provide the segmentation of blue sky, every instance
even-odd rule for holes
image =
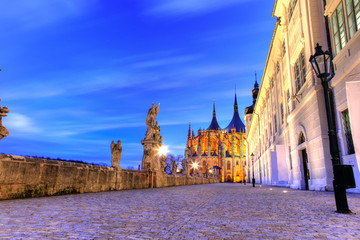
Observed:
[[[213,98],[216,103],[217,118],[221,127],[226,127],[232,118],[235,84],[237,88],[238,102],[242,120],[244,108],[251,105],[251,90],[253,86],[255,69],[260,81],[276,19],[271,17],[273,1],[265,0],[50,0],[3,0],[0,9],[0,24],[2,31],[0,38],[0,90],[1,106],[7,106],[11,112],[3,120],[11,135],[0,140],[0,152],[17,155],[33,155],[111,164],[110,142],[121,139],[123,148],[121,167],[136,166],[141,163],[143,149],[140,141],[144,138],[146,130],[145,119],[152,102],[161,104],[158,119],[164,141],[172,154],[183,154],[186,141],[189,121],[196,131],[200,128],[207,128],[211,121]]]

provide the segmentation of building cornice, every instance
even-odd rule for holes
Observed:
[[[262,90],[262,86],[263,86],[266,73],[268,65],[269,65],[270,58],[272,51],[275,39],[276,34],[278,29],[278,27],[280,24],[280,19],[278,18],[275,24],[275,25],[271,41],[269,50],[268,52],[266,61],[262,78],[260,85],[258,94],[258,98],[254,106],[254,111],[256,114],[257,107],[259,104],[260,100],[259,96],[261,95]],[[253,118],[252,120],[249,129],[249,136],[253,128]]]

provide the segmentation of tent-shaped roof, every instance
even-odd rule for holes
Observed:
[[[236,94],[235,92],[235,96],[234,111],[233,117],[232,119],[228,126],[225,128],[223,129],[227,131],[227,132],[231,132],[231,129],[234,128],[236,129],[236,132],[240,132],[240,130],[241,128],[244,133],[245,127],[245,126],[243,122],[241,120],[239,116],[238,109]]]
[[[206,129],[209,130],[221,130],[221,129],[218,123],[216,117],[215,104],[214,102],[213,109],[213,116],[210,126]]]

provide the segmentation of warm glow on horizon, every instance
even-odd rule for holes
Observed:
[[[163,145],[163,147],[162,145],[159,149],[159,154],[162,155],[166,155],[168,152],[168,146]]]

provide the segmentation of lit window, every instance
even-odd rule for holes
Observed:
[[[295,77],[296,92],[298,92],[304,84],[306,80],[306,66],[305,62],[304,51],[302,51],[299,56],[299,57],[295,63],[294,67]]]
[[[359,28],[360,26],[360,1],[358,0],[346,0],[346,6],[347,18],[349,30],[349,34],[350,38],[354,35]]]
[[[342,119],[344,134],[346,139],[348,154],[353,154],[355,153],[353,140],[352,135],[350,122],[348,109],[346,109],[346,110],[342,112]]]
[[[335,47],[336,53],[340,53],[338,52],[345,46],[347,39],[346,41],[346,36],[344,20],[344,15],[342,3],[340,3],[338,7],[336,9],[332,16],[333,35],[335,44]]]

